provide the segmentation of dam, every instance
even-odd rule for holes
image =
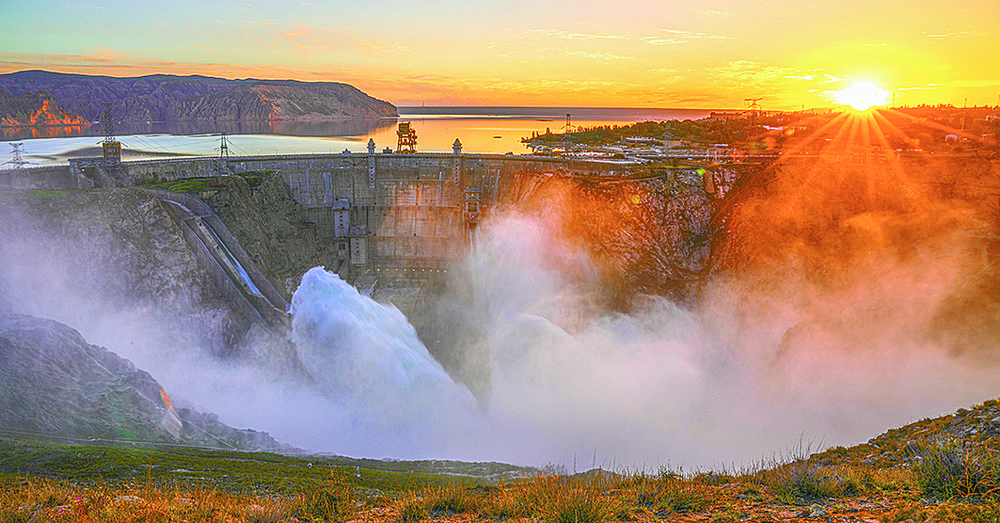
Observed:
[[[182,231],[215,283],[249,322],[279,328],[285,303],[279,295],[290,296],[302,274],[269,275],[273,286],[254,265],[261,265],[260,249],[248,256],[239,243],[252,250],[234,228],[257,218],[256,212],[241,207],[246,197],[236,186],[258,178],[279,179],[299,207],[296,211],[315,230],[324,248],[320,258],[310,260],[312,265],[322,265],[368,293],[377,288],[415,289],[429,281],[440,281],[452,263],[466,255],[476,228],[491,209],[506,202],[516,202],[550,178],[618,179],[629,172],[629,164],[546,157],[462,153],[457,143],[453,153],[357,153],[175,158],[131,161],[109,161],[105,158],[72,159],[68,165],[0,171],[0,191],[79,190],[110,187],[157,186],[184,180],[213,180],[188,194],[154,191]],[[211,210],[221,205],[232,205],[238,211],[223,222]]]
[[[453,154],[435,153],[400,154],[378,153],[278,155],[220,158],[210,157],[108,162],[101,158],[71,160],[68,166],[0,171],[0,190],[65,189],[142,185],[186,179],[228,176],[280,175],[286,182],[295,200],[305,208],[306,219],[315,224],[323,240],[335,245],[336,258],[322,261],[330,269],[357,283],[377,279],[396,281],[421,280],[428,272],[441,271],[466,250],[471,234],[488,210],[502,201],[516,201],[521,193],[531,191],[534,183],[547,177],[572,176],[614,177],[627,171],[628,165],[537,156],[463,154],[458,147]],[[218,191],[207,189],[196,195],[208,200]]]

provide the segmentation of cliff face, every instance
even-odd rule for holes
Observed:
[[[99,120],[103,113],[105,102],[110,102],[115,120],[133,122],[217,119],[240,121],[255,121],[309,119],[373,118],[398,116],[396,108],[388,103],[371,97],[352,86],[340,83],[261,80],[229,80],[211,77],[158,75],[130,78],[120,78],[52,73],[41,71],[24,71],[0,76],[0,88],[18,97],[26,93],[47,92],[67,111],[91,121]]]
[[[27,93],[15,96],[0,88],[0,126],[50,126],[54,125],[67,126],[73,126],[90,125],[87,121],[78,115],[64,111],[52,96],[45,92]]]
[[[0,315],[0,426],[23,436],[39,434],[75,438],[95,438],[121,441],[176,442],[159,423],[166,409],[160,393],[162,387],[151,375],[106,349],[87,343],[78,332],[58,322],[21,315]],[[184,425],[178,439],[186,444],[255,450],[288,450],[265,433],[234,429],[219,422],[216,416],[180,408],[177,413]]]
[[[227,352],[242,329],[238,316],[218,293],[164,208],[151,196],[138,189],[129,188],[106,191],[83,191],[37,196],[27,194],[0,200],[0,310],[6,309],[56,319],[75,326],[102,321],[117,311],[157,306],[176,330],[192,332],[197,328],[205,331],[219,353]],[[99,301],[108,309],[64,305],[74,300]]]

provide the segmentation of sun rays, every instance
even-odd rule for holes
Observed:
[[[889,93],[874,83],[869,81],[858,81],[832,94],[832,99],[840,105],[847,105],[858,111],[866,111],[873,107],[879,106],[883,106],[889,103]]]

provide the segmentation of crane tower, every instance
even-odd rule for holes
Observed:
[[[397,136],[398,138],[396,153],[416,153],[417,134],[409,122],[402,122],[398,124]]]

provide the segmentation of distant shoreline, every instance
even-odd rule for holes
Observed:
[[[709,116],[713,112],[726,111],[726,109],[649,108],[625,107],[604,107],[514,106],[397,106],[397,110],[401,118],[426,116],[431,117],[494,117],[564,119],[568,113],[573,119],[586,120],[630,120],[635,121],[658,120],[697,119]]]

